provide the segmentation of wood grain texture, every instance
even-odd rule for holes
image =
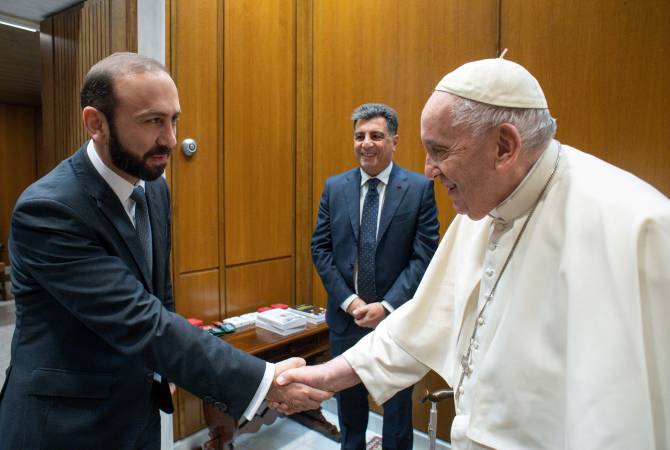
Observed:
[[[219,267],[219,228],[218,209],[219,147],[217,126],[218,122],[218,99],[220,94],[216,61],[218,57],[217,34],[218,18],[216,1],[197,2],[174,1],[176,10],[172,17],[174,24],[172,30],[172,69],[179,92],[182,115],[178,127],[178,144],[173,153],[172,164],[173,209],[174,217],[174,256],[176,274],[211,269]],[[198,145],[197,153],[188,159],[180,150],[181,142],[186,138],[195,139]]]
[[[293,251],[294,209],[295,38],[295,6],[293,0],[265,1],[240,0],[224,2],[224,126],[226,242],[226,265],[237,264],[292,255]]]
[[[312,151],[313,145],[313,100],[312,91],[313,79],[312,75],[313,65],[313,5],[312,0],[297,0],[296,5],[296,143],[295,168],[296,172],[295,197],[295,271],[294,298],[311,299],[312,291],[312,263],[310,243],[313,226],[312,193],[313,175],[312,169],[313,159]]]
[[[0,103],[0,243],[7,248],[9,230],[11,215],[17,199],[23,190],[37,179],[36,166],[36,136],[37,132],[36,119],[39,110],[31,106],[10,105]],[[3,262],[8,263],[8,255],[4,250],[1,255]]]
[[[42,85],[41,96],[41,107],[42,121],[44,124],[41,129],[42,139],[42,145],[36,149],[37,169],[37,175],[41,177],[56,165],[55,136],[55,129],[53,122],[55,115],[54,80],[54,55],[53,32],[53,18],[48,18],[41,22],[40,29],[40,46],[41,78]],[[48,119],[49,123],[43,122]]]
[[[557,118],[559,140],[610,162],[646,180],[666,195],[670,195],[670,155],[666,149],[670,137],[670,111],[667,106],[670,93],[670,2],[654,0],[629,1],[625,0],[600,0],[588,2],[573,0],[503,1],[501,13],[501,45],[510,49],[508,57],[524,65],[536,76],[543,88],[553,115]]]
[[[206,427],[203,411],[202,401],[200,398],[181,388],[177,388],[174,400],[175,408],[174,422],[177,426],[173,432],[175,441],[194,433]]]
[[[291,297],[292,273],[292,262],[290,257],[226,268],[226,307],[225,316],[229,317],[255,311],[257,308],[275,303],[284,303],[290,305],[294,304]]]
[[[424,151],[420,140],[419,119],[424,103],[441,77],[466,61],[494,56],[496,52],[497,9],[495,2],[483,0],[438,2],[431,0],[404,1],[396,0],[373,0],[366,3],[363,9],[357,1],[327,0],[314,0],[313,135],[313,173],[312,216],[315,221],[320,196],[326,178],[355,166],[350,116],[354,108],[365,102],[381,102],[391,105],[399,114],[399,145],[394,159],[402,166],[423,173]],[[437,193],[439,214],[443,229],[453,216],[451,203],[438,186]],[[326,300],[318,275],[313,274],[314,302],[321,305]]]
[[[45,106],[42,111],[43,135],[44,146],[39,152],[38,168],[40,174],[46,173],[56,164],[76,151],[88,137],[81,123],[81,109],[79,103],[79,95],[85,75],[93,64],[115,51],[136,50],[136,20],[132,16],[135,10],[135,0],[88,0],[42,21],[40,40],[42,71],[42,101]],[[124,30],[124,39],[118,39],[119,30]],[[117,37],[114,48],[112,44],[112,31]]]
[[[222,315],[219,298],[219,269],[200,271],[187,274],[180,274],[175,276],[174,295],[177,314],[178,313],[186,318],[193,317],[203,320],[206,325],[213,321],[221,319]]]

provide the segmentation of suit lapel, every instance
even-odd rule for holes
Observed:
[[[386,186],[379,227],[377,235],[377,241],[380,242],[392,220],[409,187],[408,178],[405,170],[394,164],[393,168],[390,175],[388,185]]]
[[[357,243],[359,234],[360,224],[360,185],[361,177],[359,169],[354,169],[346,179],[345,192],[345,196],[355,242]]]
[[[97,206],[121,236],[123,241],[133,258],[142,275],[145,286],[151,288],[150,279],[141,244],[133,226],[123,206],[114,192],[96,170],[86,154],[87,141],[72,157],[72,166],[85,191],[89,193],[95,200]]]

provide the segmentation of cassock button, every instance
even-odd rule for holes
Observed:
[[[491,268],[487,268],[485,271],[486,276],[490,278],[491,277],[494,275],[495,271]]]
[[[506,228],[506,224],[502,222],[496,222],[494,228],[498,231],[502,231]]]
[[[490,251],[495,251],[497,247],[497,244],[495,243],[490,243],[488,247]]]
[[[484,320],[483,317],[479,317],[477,321],[478,321],[478,323],[480,326],[484,324]]]
[[[464,392],[464,387],[461,385],[459,388],[459,395],[462,395]]]

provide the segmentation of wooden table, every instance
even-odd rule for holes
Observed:
[[[223,336],[225,341],[239,349],[271,362],[278,362],[291,357],[296,356],[304,358],[310,362],[327,352],[329,348],[328,339],[328,328],[325,323],[317,325],[309,325],[304,331],[288,336],[283,336],[261,329],[254,327]],[[214,406],[203,402],[205,421],[208,427],[210,440],[203,445],[206,450],[228,450],[233,448],[232,444],[235,437],[244,433],[255,432],[263,425],[273,423],[280,414],[268,408],[258,412],[255,418],[238,426],[233,417],[224,413]],[[340,434],[336,427],[324,418],[320,409],[293,415],[289,417],[319,432],[340,443]]]

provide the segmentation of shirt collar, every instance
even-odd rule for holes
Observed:
[[[377,175],[374,177],[372,177],[368,174],[361,168],[360,170],[361,176],[361,186],[365,185],[369,178],[377,178],[385,185],[389,184],[388,183],[393,166],[392,160],[387,167]]]
[[[128,209],[128,200],[133,191],[136,186],[141,186],[145,189],[145,184],[144,180],[138,180],[137,184],[133,185],[113,171],[102,161],[95,148],[93,140],[90,139],[87,148],[87,154],[95,169],[115,193],[123,205]]]
[[[495,220],[504,221],[511,221],[524,214],[531,208],[543,189],[554,169],[559,150],[559,143],[553,140],[535,163],[519,185],[515,189],[511,194],[488,214]]]

